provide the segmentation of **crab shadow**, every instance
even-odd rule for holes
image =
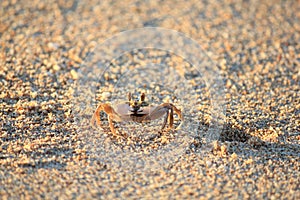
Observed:
[[[289,160],[293,158],[300,159],[300,147],[298,139],[293,139],[294,136],[290,135],[286,133],[272,137],[270,134],[266,133],[265,134],[268,139],[263,139],[260,137],[252,135],[253,132],[258,133],[269,128],[269,125],[263,120],[257,120],[252,122],[249,124],[242,124],[241,128],[237,128],[233,123],[227,122],[224,124],[222,132],[218,140],[221,143],[227,144],[227,150],[229,155],[234,153],[240,156],[245,159],[252,157],[258,156],[264,159],[285,160]],[[195,135],[190,147],[194,152],[196,148],[201,149],[202,145],[203,145],[200,137]]]
[[[222,125],[223,129],[217,141],[227,145],[227,150],[229,155],[234,153],[245,159],[250,159],[248,158],[258,156],[267,159],[274,159],[289,160],[293,157],[296,158],[300,158],[300,145],[291,137],[288,134],[280,135],[274,138],[264,139],[260,136],[256,136],[260,131],[268,128],[268,124],[263,120],[257,120],[247,124],[241,124],[239,129],[235,124],[228,122]],[[110,130],[108,124],[104,122],[103,127],[103,131],[110,142],[122,149],[130,149],[137,152],[149,147],[156,145],[157,150],[165,145],[164,141],[175,141],[178,133],[174,130],[170,131],[161,131],[157,130],[141,134],[123,134],[121,130],[117,136],[110,134]],[[199,152],[204,145],[203,139],[201,135],[191,135],[189,143],[186,153],[195,152]],[[209,128],[209,124],[200,119],[198,132],[205,132]],[[117,130],[120,128],[118,123],[114,123]]]

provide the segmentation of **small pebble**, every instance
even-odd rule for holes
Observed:
[[[71,73],[72,79],[77,80],[78,78],[78,73],[74,70],[72,69],[70,73]]]

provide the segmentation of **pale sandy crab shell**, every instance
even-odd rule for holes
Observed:
[[[149,106],[140,108],[140,109],[138,112],[138,114],[133,114],[132,109],[129,105],[124,103],[125,104],[118,104],[115,108],[116,113],[118,114],[123,121],[137,121],[137,122],[153,120],[158,119],[165,115],[167,113],[167,109],[163,107],[157,106]]]

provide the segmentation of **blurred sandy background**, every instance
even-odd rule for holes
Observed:
[[[219,199],[223,198],[240,199],[300,199],[300,194],[300,47],[300,1],[193,1],[29,1],[4,1],[0,3],[0,195],[1,199],[183,199]],[[217,65],[224,80],[226,104],[226,122],[220,138],[213,143],[213,149],[204,154],[198,151],[201,145],[197,138],[191,138],[188,149],[169,163],[158,168],[146,170],[135,169],[130,167],[117,168],[112,164],[96,159],[102,155],[91,154],[84,137],[79,134],[72,110],[72,99],[82,64],[87,55],[97,45],[121,31],[156,26],[180,31],[197,41]],[[105,136],[109,144],[127,146],[124,139],[114,140],[106,130]],[[161,145],[162,141],[172,140],[172,135],[157,138],[155,145]],[[205,120],[198,122],[205,126]],[[93,138],[99,137],[94,133]]]

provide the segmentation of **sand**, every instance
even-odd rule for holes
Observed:
[[[190,1],[186,2],[176,1],[92,1],[30,1],[0,1],[0,199],[250,199],[300,199],[300,77],[300,1]],[[115,122],[117,135],[111,134],[105,113],[101,113],[102,125],[95,129],[90,126],[89,121],[98,103],[110,102],[113,106],[127,100],[127,92],[145,92],[147,101],[153,105],[170,102],[183,111],[185,119],[180,130],[160,131],[163,119],[141,124],[130,122]],[[148,27],[159,27],[154,38],[138,33]],[[166,48],[142,48],[148,39],[158,47]],[[125,34],[123,43],[119,32],[134,30]],[[175,128],[182,122],[175,115]],[[181,32],[185,36],[173,35],[172,30]]]

